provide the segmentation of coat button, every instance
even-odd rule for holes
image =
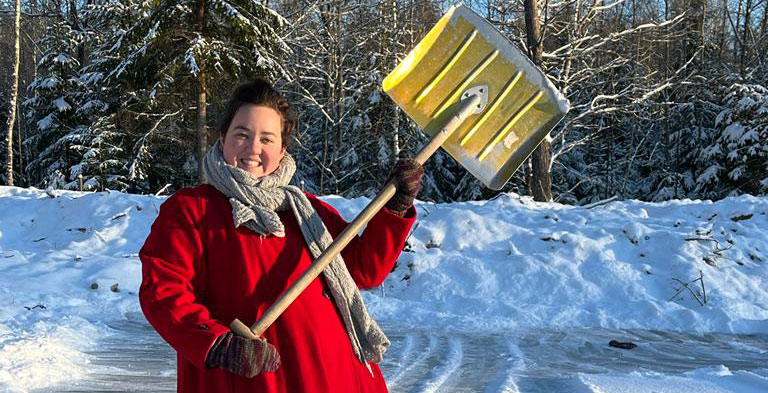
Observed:
[[[209,328],[210,327],[206,324],[202,324],[198,325],[198,328],[204,330],[208,330]]]
[[[325,288],[322,292],[323,296],[330,300],[331,299],[331,295],[329,291],[326,289]]]

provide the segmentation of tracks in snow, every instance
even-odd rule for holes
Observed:
[[[399,326],[384,326],[392,344],[381,366],[391,393],[592,393],[605,390],[595,385],[594,380],[614,383],[634,371],[651,371],[674,376],[689,371],[723,364],[740,376],[739,383],[757,386],[757,391],[768,386],[768,373],[764,361],[768,348],[768,336],[710,335],[698,336],[689,334],[651,331],[620,331],[603,329],[533,330],[504,333],[471,332],[449,332],[438,329],[410,328]],[[97,350],[89,353],[91,374],[77,382],[43,390],[38,393],[82,392],[176,392],[175,353],[154,331],[139,313],[113,325],[114,334],[100,341]],[[624,339],[638,342],[638,348],[632,351],[616,350],[605,345],[611,339]]]
[[[398,330],[391,328],[386,328],[393,343],[391,351],[381,364],[390,392],[415,393],[454,392],[502,392],[509,393],[518,392],[510,376],[521,365],[521,361],[510,350],[508,339],[501,335],[473,335],[466,333],[449,333],[432,330]]]
[[[88,352],[90,359],[89,369],[92,373],[80,380],[66,383],[62,386],[36,391],[41,393],[76,392],[146,392],[169,393],[176,392],[176,354],[157,334],[141,315],[131,315],[128,319],[109,326],[115,330],[113,334],[99,341],[97,350]]]

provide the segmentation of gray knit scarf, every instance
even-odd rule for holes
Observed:
[[[296,170],[295,162],[287,152],[274,173],[257,179],[248,171],[226,164],[218,140],[204,158],[204,171],[207,182],[228,197],[232,208],[235,227],[244,226],[262,235],[285,236],[284,227],[278,216],[277,211],[291,210],[297,220],[306,243],[312,255],[316,258],[332,243],[333,239],[319,216],[304,193],[298,187],[288,185]],[[337,308],[341,315],[348,335],[358,359],[368,367],[367,361],[379,363],[390,343],[388,339],[376,322],[369,315],[361,295],[342,258],[339,254],[323,271]]]

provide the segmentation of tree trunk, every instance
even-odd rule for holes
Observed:
[[[401,151],[399,137],[400,117],[399,119],[400,111],[399,106],[392,104],[393,114],[393,160],[391,160],[390,165],[394,165],[398,159]],[[391,27],[392,36],[389,42],[395,42],[397,38],[398,27],[397,0],[391,0],[391,9],[392,23]],[[393,57],[391,68],[392,70],[397,64],[396,57]],[[412,13],[413,7],[410,7]],[[412,32],[413,29],[408,29]],[[408,46],[412,47],[413,45]]]
[[[78,15],[77,5],[75,0],[69,0],[69,6],[68,4],[69,12],[70,16],[69,17],[71,26],[80,33],[84,31],[83,24]],[[81,66],[85,66],[87,62],[85,43],[81,39],[77,46],[77,59],[80,65]],[[81,7],[87,7],[92,0],[87,0]]]
[[[552,200],[551,183],[552,185],[551,172],[551,163],[552,159],[551,148],[551,143],[548,134],[541,143],[534,151],[531,157],[532,170],[531,183],[529,187],[534,197],[534,201],[540,201],[547,202]],[[542,53],[541,28],[538,10],[536,0],[524,0],[526,29],[528,49],[528,55],[535,64],[540,67],[542,66]]]
[[[738,62],[739,66],[740,72],[743,76],[744,66],[743,59],[744,47],[744,43],[739,38],[741,28],[742,6],[742,0],[739,0],[737,9],[736,20],[736,26],[733,35],[735,44],[734,45],[734,62]]]
[[[703,44],[704,36],[703,37],[706,9],[706,0],[691,0],[687,5],[686,9],[676,8],[675,16],[681,12],[686,12],[686,18],[681,26],[682,32],[684,38],[681,45],[680,56],[676,61],[674,68],[676,70],[690,59]]]
[[[207,122],[207,94],[206,75],[204,71],[205,64],[201,61],[197,61],[200,70],[197,79],[197,134],[197,150],[198,172],[198,179],[200,183],[205,183],[206,179],[203,168],[203,161],[208,149],[208,136],[206,124]],[[201,34],[205,31],[205,0],[201,0],[199,4],[198,13],[198,27]]]
[[[18,92],[20,61],[20,26],[21,4],[21,0],[16,0],[15,5],[15,41],[14,46],[15,54],[14,67],[9,105],[10,111],[7,126],[7,160],[6,162],[7,186],[14,186],[13,171],[13,128],[15,123]]]
[[[761,23],[759,40],[762,41],[766,40],[766,35],[768,32],[768,3],[767,3],[764,10],[763,15],[762,21]]]
[[[718,63],[722,63],[725,50],[727,33],[728,7],[727,0],[722,0],[722,8],[721,23],[719,33],[720,34],[718,44],[717,42]]]
[[[744,11],[745,15],[743,30],[742,43],[742,50],[741,57],[742,69],[744,69],[749,59],[749,36],[751,26],[751,22],[752,0],[747,0]]]

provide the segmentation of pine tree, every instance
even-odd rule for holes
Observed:
[[[701,197],[695,193],[697,186],[696,181],[711,165],[715,164],[707,153],[707,147],[711,145],[718,136],[719,131],[715,126],[715,120],[717,116],[723,109],[717,102],[721,99],[711,87],[714,82],[710,82],[709,86],[699,86],[689,91],[682,101],[671,108],[670,113],[670,123],[677,125],[675,130],[669,135],[669,145],[673,147],[670,174],[666,177],[669,181],[655,186],[656,190],[650,199],[658,201],[676,198]]]
[[[717,116],[716,123],[719,133],[717,140],[702,151],[700,159],[711,163],[696,180],[697,186],[696,191],[709,198],[720,198],[728,195],[749,194],[765,194],[768,190],[768,88],[757,84],[734,83],[729,88],[724,100],[724,109]]]
[[[29,164],[25,168],[31,184],[56,188],[67,188],[74,189],[78,187],[77,177],[79,174],[78,159],[71,146],[82,141],[81,129],[77,127],[79,119],[76,109],[81,104],[79,73],[80,62],[76,59],[78,48],[83,39],[81,32],[72,28],[68,22],[55,19],[47,29],[40,43],[43,53],[37,65],[39,77],[28,86],[30,97],[22,104],[26,113],[26,120],[37,128],[24,140],[25,150],[32,153],[28,159]]]
[[[113,32],[93,54],[93,66],[84,70],[84,78],[93,80],[94,105],[108,108],[104,117],[89,128],[90,142],[80,147],[91,164],[88,176],[106,181],[102,186],[119,186],[134,191],[150,192],[172,182],[177,187],[197,183],[202,156],[210,144],[208,139],[209,109],[216,113],[238,82],[257,76],[275,78],[285,73],[278,57],[289,50],[277,32],[286,24],[282,17],[262,3],[244,0],[168,1],[153,2],[104,0],[93,5],[90,13],[103,25],[112,27]]]

